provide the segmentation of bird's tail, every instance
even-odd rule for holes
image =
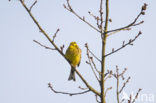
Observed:
[[[75,67],[72,67],[71,65],[71,70],[68,80],[71,80],[76,81],[75,76]]]

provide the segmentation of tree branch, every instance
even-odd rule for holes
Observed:
[[[91,61],[94,67],[94,68],[99,75],[100,77],[101,73],[97,68],[94,61],[93,62],[93,58],[92,57]]]
[[[88,83],[77,70],[76,68],[75,70],[78,75],[88,88],[90,90],[97,95],[100,96],[100,93],[89,85]]]
[[[105,23],[104,30],[104,34],[102,29],[101,30],[102,45],[102,55],[101,59],[102,57],[101,70],[101,103],[106,103],[105,94],[105,78],[104,80],[105,76],[105,60],[106,46],[107,33],[108,27],[109,13],[109,3],[108,5],[109,1],[110,0],[106,0],[106,5],[105,3],[106,10]],[[103,5],[103,0],[101,0],[100,5],[100,12],[101,22],[101,26],[103,29],[103,25],[102,27],[103,23],[103,13],[102,9]]]
[[[101,21],[100,25],[101,35],[103,31],[103,0],[101,0],[100,3],[100,11],[99,9],[100,17],[100,23]]]
[[[70,65],[71,66],[72,66],[68,60],[66,59],[64,54],[63,53],[57,46],[53,41],[48,35],[42,28],[38,22],[31,13],[30,11],[25,4],[23,0],[20,0],[21,3],[28,13],[32,19],[39,29],[43,34],[49,41],[59,53],[59,55],[60,53],[63,58],[64,56],[64,58]],[[97,95],[100,95],[100,93],[90,86],[88,83],[77,70],[76,68],[75,70],[78,75],[88,88],[90,90]]]
[[[120,103],[119,96],[119,70],[117,65],[116,68],[116,74],[117,72],[116,76],[117,82],[117,86],[116,89],[117,87],[116,91],[117,99],[117,103]]]
[[[55,48],[51,48],[46,46],[35,40],[33,40],[33,41],[46,49],[53,50],[57,50]]]
[[[78,88],[82,90],[85,90],[89,88],[84,88],[80,86]]]
[[[117,31],[123,30],[132,26],[134,26],[139,25],[143,23],[143,21],[142,21],[138,23],[136,23],[140,16],[145,14],[145,12],[147,5],[145,2],[143,6],[142,7],[142,8],[140,12],[134,20],[133,22],[126,26],[116,29],[108,31],[106,32],[109,33]]]
[[[63,5],[65,9],[69,11],[75,15],[77,17],[88,25],[92,28],[98,32],[101,32],[99,30],[87,21],[86,21],[84,17],[79,16],[72,8],[69,2],[69,0],[65,0],[67,1],[67,7],[65,4]]]
[[[95,95],[97,103],[101,103],[98,99],[98,95]]]
[[[126,99],[122,99],[120,102],[120,94],[123,90],[128,82],[129,82],[130,78],[129,76],[128,78],[123,84],[123,85],[119,91],[119,86],[120,78],[121,76],[122,80],[124,80],[124,76],[123,78],[124,73],[128,70],[127,69],[126,67],[121,73],[119,73],[119,69],[117,65],[116,68],[116,73],[112,74],[114,73],[111,74],[115,77],[117,83],[116,87],[117,85],[116,89],[117,103],[121,103]],[[131,100],[129,100],[128,103],[131,103]],[[131,97],[130,96],[130,98],[131,98]]]
[[[93,61],[92,59],[94,58],[90,57],[89,52],[88,44],[86,42],[85,46],[87,51],[86,51],[88,59],[88,62],[85,63],[89,64],[95,76],[98,81],[99,82],[100,82],[99,78],[97,76],[95,71],[93,70],[95,69],[96,71],[97,69],[96,67],[95,64],[94,64],[94,68],[93,67],[91,63],[93,62],[94,63]],[[98,71],[98,73],[99,73],[99,72]]]
[[[130,78],[129,76],[128,79],[124,82],[122,87],[119,92],[120,94],[122,92],[128,82],[129,82]]]
[[[93,58],[94,56],[101,64],[101,60],[96,56],[95,55],[92,51],[91,53],[91,50],[89,48],[87,43],[86,42],[85,46],[87,50],[87,56],[90,54],[88,53],[92,54]],[[94,68],[100,75],[101,73],[100,72],[96,67],[95,63],[94,62],[92,57],[91,61],[94,66]]]
[[[123,44],[120,48],[119,48],[115,50],[113,48],[112,52],[109,53],[104,56],[106,57],[117,52],[122,49],[129,45],[134,45],[132,43],[142,34],[141,30],[138,34],[139,35],[136,35],[134,39],[130,39],[128,43],[127,41],[126,45],[124,41]]]
[[[109,73],[108,76],[105,76],[105,81],[109,78],[113,77],[111,76],[113,75]]]
[[[93,17],[95,20],[99,20],[99,17],[94,15],[94,14],[89,11],[88,10],[89,15]]]
[[[110,36],[121,31],[121,30],[119,30],[117,31],[115,31],[108,34],[107,36]],[[130,28],[124,28],[126,29],[122,29],[123,32],[124,31],[128,31],[132,29]]]
[[[51,84],[52,83],[48,83],[48,87],[55,93],[61,94],[65,94],[71,96],[84,94],[90,92],[90,90],[82,91],[84,92],[73,93],[65,92],[57,91],[54,89],[53,88]]]
[[[88,48],[89,53],[91,53],[93,57],[95,57],[100,63],[101,61],[89,48]]]
[[[28,13],[32,19],[39,29],[43,34],[55,48],[65,59],[65,56],[64,55],[54,42],[53,42],[46,32],[44,31],[38,22],[34,17],[30,11],[25,4],[23,0],[20,0],[21,3]]]

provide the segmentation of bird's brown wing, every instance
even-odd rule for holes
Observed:
[[[81,49],[79,47],[80,52],[79,50],[80,54],[80,60],[78,64],[78,68],[81,62]]]
[[[81,57],[78,65],[78,68],[81,62]]]

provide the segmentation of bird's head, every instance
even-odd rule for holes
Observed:
[[[78,46],[76,42],[71,42],[70,45],[71,46],[77,47]]]

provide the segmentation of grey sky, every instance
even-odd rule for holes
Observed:
[[[47,88],[47,83],[51,82],[56,89],[64,91],[75,92],[81,91],[78,86],[86,87],[76,75],[77,82],[68,82],[67,80],[70,72],[70,68],[67,62],[55,51],[46,50],[33,42],[34,39],[39,41],[47,46],[51,46],[47,40],[40,32],[18,0],[12,0],[10,3],[6,0],[1,0],[0,3],[0,45],[1,49],[0,54],[0,103],[49,103],[57,102],[58,103],[80,103],[82,102],[95,103],[95,96],[91,93],[84,95],[69,97],[71,96],[55,94]],[[142,94],[153,94],[155,97],[155,102],[150,102],[142,101],[136,103],[156,103],[156,85],[155,81],[156,75],[156,39],[155,31],[156,17],[156,0],[110,0],[110,17],[114,21],[108,25],[110,25],[109,29],[117,28],[125,25],[131,22],[138,14],[144,2],[148,3],[148,8],[145,16],[142,16],[139,20],[144,20],[145,23],[137,27],[133,27],[131,31],[124,31],[108,37],[107,52],[110,52],[112,47],[116,48],[120,47],[123,40],[128,40],[134,37],[140,29],[143,34],[139,39],[134,42],[134,46],[129,46],[115,54],[112,55],[107,58],[107,68],[114,70],[117,64],[122,71],[125,67],[129,69],[126,75],[130,75],[132,78],[125,90],[126,93],[136,92],[139,88],[143,88]],[[39,21],[42,26],[52,37],[58,27],[61,31],[57,34],[56,43],[60,46],[65,43],[65,50],[71,41],[76,41],[82,50],[82,61],[80,66],[78,69],[90,84],[97,89],[99,88],[95,78],[89,66],[84,62],[87,60],[86,55],[86,50],[84,45],[87,41],[90,48],[99,58],[101,55],[101,43],[100,36],[97,32],[81,21],[72,14],[63,8],[63,4],[66,0],[38,0],[37,4],[32,11],[37,20]],[[87,20],[96,25],[94,19],[87,14],[88,10],[98,15],[99,5],[99,0],[71,0],[72,6],[79,15],[85,16]],[[113,90],[109,91],[107,100],[110,103],[116,102],[116,97],[114,97],[116,81],[110,79],[106,85],[109,86],[113,85]],[[32,0],[28,0],[29,3]],[[99,63],[97,66],[100,67]]]

